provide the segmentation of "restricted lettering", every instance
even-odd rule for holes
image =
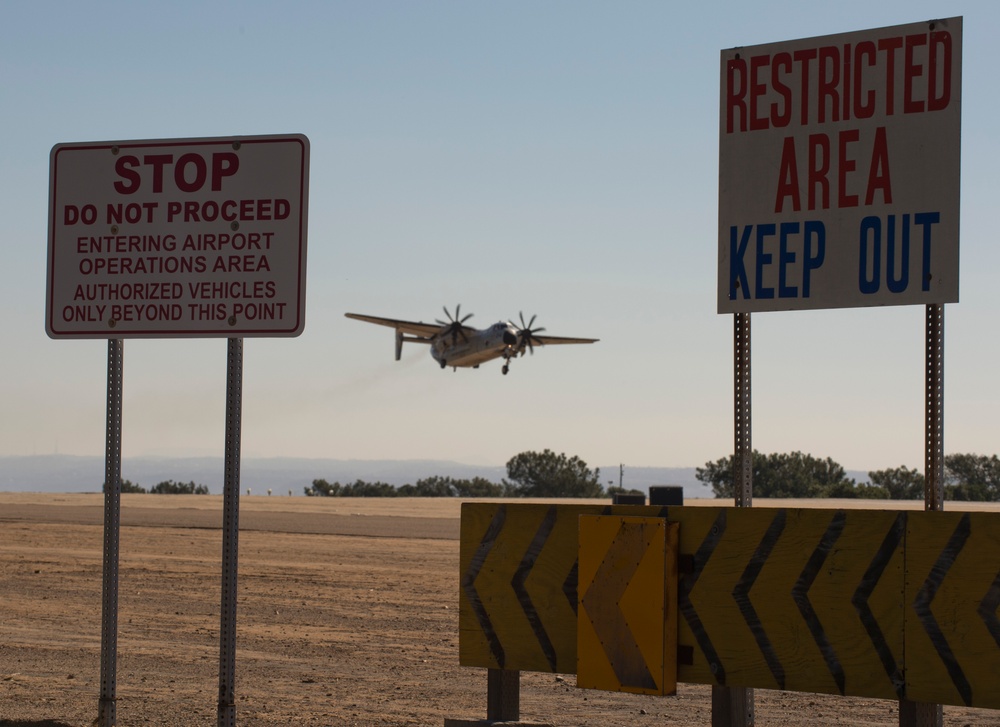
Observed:
[[[795,126],[806,126],[869,118],[877,114],[888,116],[941,111],[952,102],[953,36],[946,30],[932,30],[928,32],[841,45],[827,45],[794,51],[734,58],[728,61],[726,69],[725,104],[726,114],[725,133],[732,134]]]

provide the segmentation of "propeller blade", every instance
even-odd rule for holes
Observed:
[[[531,316],[528,322],[525,323],[523,312],[519,312],[519,318],[521,326],[518,332],[520,352],[522,356],[526,347],[528,352],[533,355],[535,342],[542,346],[542,342],[534,334],[546,330],[542,327],[532,330],[532,326],[537,318],[537,314]]]
[[[464,342],[468,342],[468,338],[464,332],[463,327],[464,322],[474,315],[470,313],[460,319],[460,304],[457,303],[454,316],[449,311],[446,306],[442,306],[448,320],[447,322],[437,319],[435,322],[446,328],[445,334],[451,333],[452,345],[456,342],[460,335]]]

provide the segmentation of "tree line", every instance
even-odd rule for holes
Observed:
[[[208,487],[202,484],[197,484],[193,481],[186,483],[169,480],[158,483],[148,490],[140,485],[125,478],[121,483],[121,493],[162,494],[191,494],[206,495],[210,494]],[[106,492],[106,484],[101,490]]]
[[[315,480],[304,489],[306,496],[359,497],[559,497],[600,498],[608,494],[600,483],[600,468],[591,469],[578,457],[559,454],[545,448],[542,452],[526,451],[514,456],[506,463],[507,477],[498,483],[479,477],[468,479],[435,476],[419,480],[415,485],[407,484],[398,487],[382,482],[367,482],[360,480],[350,484],[330,483],[324,479]]]
[[[821,459],[799,452],[763,454],[755,450],[752,454],[753,492],[754,497],[787,498],[858,498],[896,500],[923,499],[925,482],[923,473],[905,466],[868,472],[868,481],[860,483],[847,477],[843,467],[828,457]],[[945,457],[945,499],[958,501],[1000,501],[1000,460],[996,455],[952,454]],[[734,498],[733,473],[734,456],[730,455],[696,469],[696,479],[711,487],[716,498]]]
[[[527,451],[514,456],[506,464],[507,477],[499,483],[480,477],[468,479],[434,476],[397,487],[388,483],[357,480],[352,483],[329,482],[325,479],[316,479],[303,490],[307,496],[330,497],[450,497],[603,498],[618,492],[639,492],[618,487],[605,488],[600,484],[600,468],[590,469],[582,459],[546,449],[541,452]],[[858,498],[892,500],[922,499],[924,495],[924,474],[905,466],[868,472],[868,480],[860,483],[847,476],[843,467],[829,457],[822,459],[800,452],[763,454],[755,450],[752,455],[753,495],[762,498]],[[996,455],[952,454],[945,457],[945,499],[959,501],[1000,501],[1000,460]],[[733,458],[732,454],[696,469],[696,479],[710,487],[716,498],[734,498]],[[167,480],[147,490],[153,494],[210,494],[205,485]],[[121,492],[148,492],[137,484],[124,479]]]

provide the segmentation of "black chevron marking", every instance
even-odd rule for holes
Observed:
[[[618,681],[623,687],[636,687],[648,690],[657,690],[657,685],[621,607],[621,601],[643,556],[649,549],[652,539],[641,524],[622,522],[590,585],[581,598],[581,604],[587,613]],[[630,558],[638,551],[642,553],[634,561]]]
[[[942,551],[917,595],[913,607],[931,640],[932,644],[942,660],[956,688],[967,706],[972,705],[972,689],[931,609],[931,605],[941,584],[963,548],[971,533],[971,518],[967,512],[962,518],[945,547]]]
[[[749,594],[762,568],[783,531],[787,517],[786,510],[778,510],[732,593],[735,600],[760,649],[771,672],[781,689],[785,689],[785,672],[750,600]]]
[[[845,695],[845,673],[820,621],[817,616],[808,597],[808,593],[824,562],[844,529],[846,515],[844,511],[837,511],[820,541],[800,575],[791,593],[823,657],[826,664],[840,691],[841,695]]]
[[[678,586],[678,595],[679,609],[690,627],[700,648],[705,655],[713,674],[720,685],[725,685],[725,669],[690,599],[690,595],[712,554],[725,532],[727,519],[725,509],[721,509],[712,527],[693,557],[693,572],[680,579]]]
[[[894,688],[898,697],[902,699],[905,694],[905,680],[902,669],[892,651],[870,607],[868,602],[875,588],[894,554],[898,549],[904,537],[907,519],[905,512],[899,512],[870,564],[852,598],[852,602]]]
[[[987,592],[980,604],[978,609],[978,613],[996,642],[1000,647],[1000,619],[997,618],[997,611],[1000,606],[1000,572],[998,572],[991,587]]]
[[[578,560],[574,560],[573,566],[567,575],[567,577],[563,583],[562,590],[564,595],[571,606],[574,614],[578,614]]]
[[[505,662],[505,655],[504,650],[487,611],[475,587],[475,582],[500,532],[503,528],[506,516],[506,505],[500,505],[495,514],[473,556],[468,570],[462,578],[461,585],[466,594],[475,615],[489,644],[490,650],[498,664],[499,668],[504,668]]]
[[[512,579],[511,584],[523,611],[553,672],[557,672],[557,655],[556,650],[549,638],[539,615],[526,588],[525,583],[533,568],[538,556],[552,531],[557,515],[557,508],[554,504],[548,510],[521,561]]]

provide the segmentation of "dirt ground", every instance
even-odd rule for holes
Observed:
[[[371,500],[254,496],[241,499],[237,652],[237,724],[251,726],[367,726],[442,725],[445,718],[473,720],[486,717],[486,671],[458,666],[459,502],[433,499]],[[100,495],[52,495],[0,493],[0,727],[87,727],[97,717],[100,677],[103,499]],[[117,724],[180,727],[216,724],[219,660],[219,607],[221,588],[221,497],[125,495],[122,501],[117,688]],[[521,719],[563,726],[710,725],[711,689],[682,683],[676,697],[656,698],[576,689],[573,675],[524,673],[521,677]],[[757,690],[757,725],[898,725],[896,702]],[[1000,712],[945,707],[946,725],[1000,725]]]

